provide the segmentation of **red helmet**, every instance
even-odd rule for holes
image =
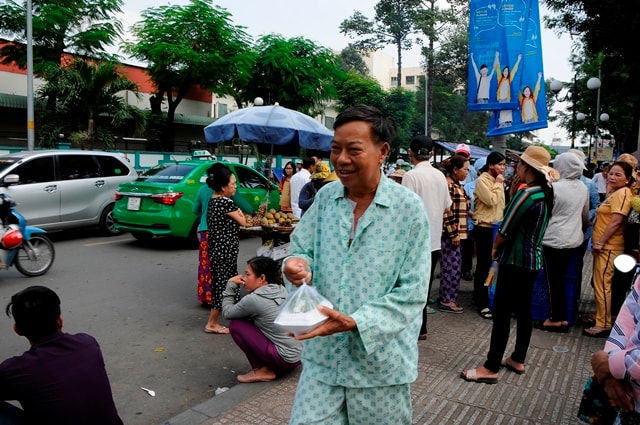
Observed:
[[[13,249],[19,247],[22,243],[24,238],[22,234],[19,230],[15,229],[11,229],[4,233],[1,239],[1,243],[4,248],[9,249]]]

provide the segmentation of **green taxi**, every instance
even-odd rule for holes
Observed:
[[[148,239],[154,236],[171,236],[195,240],[199,219],[192,211],[198,190],[205,183],[207,170],[218,161],[189,160],[187,161],[163,162],[144,172],[134,181],[121,184],[115,195],[116,203],[113,211],[114,227],[121,231],[129,232],[137,239]],[[237,184],[237,193],[245,202],[242,207],[245,213],[256,212],[268,197],[268,208],[279,209],[280,194],[277,186],[257,171],[243,164],[221,161],[235,173]]]

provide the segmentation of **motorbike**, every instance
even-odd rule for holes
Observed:
[[[9,269],[13,264],[19,272],[28,277],[33,277],[45,274],[51,267],[55,258],[55,252],[53,244],[49,238],[45,235],[46,231],[37,227],[28,225],[26,218],[15,209],[16,203],[6,194],[0,192],[0,269]]]

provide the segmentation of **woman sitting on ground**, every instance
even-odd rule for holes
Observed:
[[[302,342],[296,340],[274,322],[288,294],[286,288],[282,285],[279,267],[273,259],[259,256],[248,260],[244,275],[238,275],[230,279],[224,292],[222,304],[222,314],[225,319],[230,320],[229,329],[233,339],[246,355],[252,368],[250,372],[237,376],[237,380],[242,383],[272,381],[278,376],[290,372],[300,365]],[[236,303],[236,297],[242,285],[248,293]]]

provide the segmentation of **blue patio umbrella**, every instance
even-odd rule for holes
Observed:
[[[203,129],[206,142],[211,143],[226,142],[238,138],[245,142],[276,145],[286,145],[295,143],[306,149],[328,152],[333,138],[333,132],[327,128],[321,123],[306,114],[277,105],[270,106],[257,106],[241,109],[228,114],[218,119]]]

